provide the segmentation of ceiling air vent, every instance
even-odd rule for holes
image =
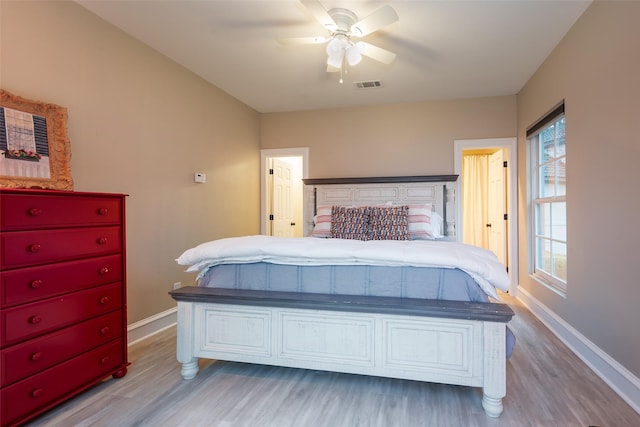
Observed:
[[[383,87],[382,82],[378,80],[373,80],[375,81],[364,81],[356,82],[354,83],[357,89],[366,89],[381,88]]]

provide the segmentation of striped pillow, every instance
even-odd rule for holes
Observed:
[[[432,216],[434,213],[430,204],[410,204],[408,207],[408,220],[409,240],[433,240],[440,235],[439,228],[434,232],[434,224],[432,224]]]
[[[408,216],[409,206],[405,205],[403,206],[381,207],[372,207],[371,210],[369,224],[369,231],[368,240],[409,240]]]
[[[331,237],[345,239],[368,240],[369,228],[370,207],[366,206],[358,207],[347,207],[333,206],[331,217]]]
[[[314,226],[313,230],[311,234],[312,237],[327,238],[331,238],[331,224],[332,206],[318,206],[316,210],[316,215],[314,218]]]

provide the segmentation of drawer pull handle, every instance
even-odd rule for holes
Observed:
[[[41,245],[36,243],[29,246],[28,250],[32,253],[36,253],[40,251],[42,247],[41,246]]]
[[[31,396],[35,398],[39,397],[43,394],[44,390],[41,388],[36,388],[31,392]]]
[[[42,320],[42,318],[40,316],[34,315],[29,320],[30,323],[35,325],[36,324],[40,323]]]
[[[30,287],[34,289],[36,289],[40,287],[43,283],[44,282],[40,279],[35,279],[37,280],[33,280],[30,284]]]
[[[105,296],[101,298],[100,299],[100,303],[101,305],[105,305],[109,302],[109,298]]]
[[[42,214],[42,209],[38,208],[31,208],[28,210],[28,214],[31,216],[38,216]]]
[[[110,329],[108,326],[103,327],[100,331],[100,334],[103,335],[105,335],[109,333]]]
[[[99,275],[105,275],[109,273],[109,268],[107,267],[103,267],[99,269]]]
[[[100,363],[104,365],[105,364],[109,362],[110,358],[109,356],[107,356],[103,357],[100,361]]]
[[[30,358],[31,361],[35,361],[39,360],[42,356],[42,352],[36,352],[32,354]]]
[[[97,243],[100,245],[104,245],[107,244],[108,240],[107,237],[101,237],[97,239]]]
[[[101,208],[97,209],[97,214],[102,216],[107,215],[108,211],[108,209],[106,208]]]

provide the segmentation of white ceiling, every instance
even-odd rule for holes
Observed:
[[[397,53],[397,58],[392,64],[386,65],[365,57],[360,64],[350,68],[343,84],[338,83],[340,73],[326,73],[325,45],[290,46],[277,43],[278,38],[329,35],[298,0],[75,0],[81,5],[260,112],[275,112],[437,100],[512,95],[519,91],[590,3],[590,0],[467,0],[403,0],[375,1],[321,0],[326,9],[337,7],[350,9],[361,19],[387,3],[399,14],[399,21],[364,38],[367,42]],[[381,80],[384,87],[375,89],[355,89],[354,81]]]

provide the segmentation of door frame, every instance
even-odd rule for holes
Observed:
[[[506,148],[508,153],[507,160],[509,166],[507,176],[508,184],[508,195],[507,212],[508,216],[507,239],[507,254],[509,261],[510,295],[517,296],[518,266],[518,219],[517,206],[518,202],[517,181],[517,137],[508,138],[454,140],[454,173],[461,177],[462,173],[462,166],[463,150],[480,149]],[[456,183],[456,218],[457,229],[456,234],[458,241],[462,242],[462,179],[459,178]]]
[[[302,147],[298,148],[272,149],[260,149],[261,158],[260,163],[260,174],[261,202],[260,227],[260,233],[265,236],[269,230],[268,221],[268,203],[270,192],[268,176],[269,164],[271,158],[288,157],[302,157],[302,175],[303,179],[308,178],[309,170],[309,147]],[[303,218],[305,218],[304,205],[304,200],[299,201],[303,207]],[[302,196],[304,198],[304,192]]]

